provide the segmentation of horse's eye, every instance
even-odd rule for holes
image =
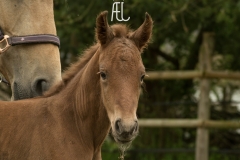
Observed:
[[[100,75],[103,80],[106,80],[107,76],[104,72],[100,72]]]
[[[143,80],[145,76],[146,75],[142,75],[141,78],[141,82],[143,82]]]

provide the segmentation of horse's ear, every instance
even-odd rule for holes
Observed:
[[[108,24],[107,17],[108,11],[103,11],[105,12],[101,12],[98,16],[96,20],[96,26],[95,33],[96,31],[95,35],[98,42],[99,41],[101,45],[103,45],[107,43],[108,42],[113,39],[114,36],[111,30],[111,29]]]
[[[136,44],[141,51],[142,51],[142,49],[146,47],[151,38],[152,32],[153,22],[151,17],[146,11],[145,15],[145,19],[142,25],[135,31],[133,33],[130,37]]]

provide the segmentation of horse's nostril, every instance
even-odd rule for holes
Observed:
[[[40,80],[36,80],[33,87],[33,92],[37,95],[39,95],[37,96],[44,94],[42,93],[48,89],[48,85],[46,80],[42,79],[38,79]]]
[[[135,121],[135,123],[131,132],[131,134],[136,133],[134,132],[138,132],[138,121]]]
[[[14,100],[18,100],[26,98],[31,98],[31,96],[28,91],[29,90],[24,89],[24,88],[21,83],[14,82],[13,85],[13,95],[12,99]]]
[[[115,129],[118,134],[121,134],[122,133],[122,129],[121,120],[119,118],[117,121],[116,119],[115,125]]]

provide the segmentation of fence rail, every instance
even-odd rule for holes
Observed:
[[[161,71],[163,72],[157,71],[150,71],[146,74],[149,75],[145,77],[145,80],[151,80],[168,79],[186,79],[203,78],[207,78],[211,79],[218,78],[236,80],[240,80],[240,72],[224,71]]]
[[[189,128],[196,128],[200,127],[207,128],[228,129],[230,128],[234,129],[240,129],[240,120],[229,121],[217,120],[209,120],[191,119],[139,119],[139,123],[140,127],[166,127],[173,128],[171,127]]]

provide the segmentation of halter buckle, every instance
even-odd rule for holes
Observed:
[[[0,45],[2,42],[4,47],[1,48],[0,46],[0,54],[6,51],[10,46],[7,39],[10,37],[8,35],[4,35],[4,37],[1,41],[0,39]]]

